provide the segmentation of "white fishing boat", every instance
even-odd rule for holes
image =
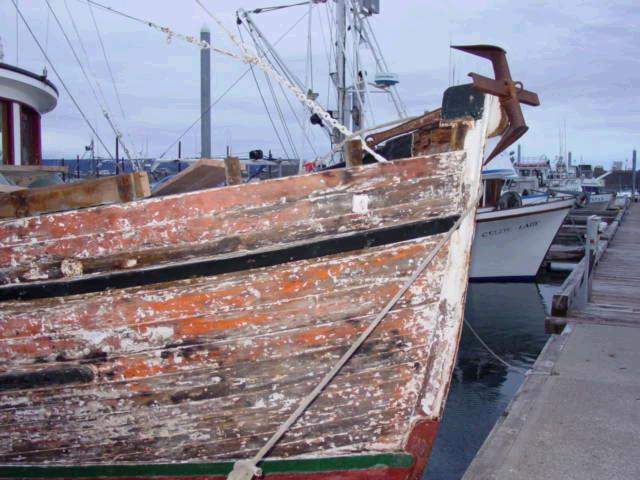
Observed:
[[[517,192],[507,191],[503,193],[503,187],[507,179],[514,175],[510,169],[484,170],[483,177],[485,191],[482,203],[476,215],[476,229],[472,252],[472,261],[470,271],[470,280],[475,281],[529,281],[534,279],[554,238],[570,210],[575,206],[575,197],[565,194],[520,196]]]
[[[539,193],[549,191],[573,195],[578,199],[578,207],[588,207],[593,210],[605,210],[614,204],[615,198],[615,193],[606,190],[604,179],[611,173],[608,172],[598,177],[593,177],[591,166],[587,164],[581,165],[568,165],[560,158],[553,169],[549,160],[545,156],[535,159],[519,159],[512,163],[517,177],[508,181],[509,188],[525,196],[534,193]]]
[[[583,178],[579,177],[562,181],[552,180],[549,185],[549,189],[553,191],[581,195],[582,200],[581,205],[586,206],[593,210],[605,210],[613,205],[615,201],[616,194],[606,190],[604,180],[610,173],[610,171],[596,178]]]

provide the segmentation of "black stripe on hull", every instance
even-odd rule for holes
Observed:
[[[444,233],[452,228],[460,216],[451,216],[431,220],[361,232],[350,235],[331,238],[259,253],[249,253],[229,258],[205,259],[176,264],[170,264],[147,269],[121,271],[75,279],[54,280],[49,282],[18,284],[0,287],[0,301],[23,300],[58,297],[154,284],[191,278],[212,276],[289,263],[396,243]]]

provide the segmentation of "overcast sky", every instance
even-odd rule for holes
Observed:
[[[537,108],[523,107],[531,129],[521,142],[525,156],[556,156],[559,149],[559,130],[566,122],[567,146],[577,160],[608,165],[614,160],[627,160],[636,144],[640,114],[639,90],[640,82],[640,3],[636,1],[528,2],[473,0],[426,1],[422,0],[382,0],[382,13],[371,20],[390,69],[401,77],[400,93],[411,115],[437,108],[454,68],[456,84],[465,82],[468,71],[490,74],[489,63],[457,52],[450,61],[449,44],[493,43],[506,49],[514,78],[539,94],[543,105]],[[174,39],[169,43],[164,35],[140,23],[94,8],[124,110],[122,117],[87,4],[80,0],[66,0],[90,57],[84,68],[98,79],[116,121],[130,145],[155,157],[164,152],[199,115],[199,48]],[[270,125],[252,76],[248,75],[213,109],[214,153],[223,153],[227,145],[238,155],[257,147],[281,156],[283,150]],[[111,150],[115,139],[44,0],[19,0],[19,5],[68,86]],[[192,0],[102,0],[106,5],[194,36],[206,22],[211,28],[216,44],[231,50],[234,46]],[[75,157],[90,140],[92,135],[49,66],[49,77],[61,90],[58,108],[44,117],[43,147],[45,157]],[[16,16],[11,0],[1,0],[0,26],[6,62],[40,72],[45,61],[21,22],[16,43]],[[315,89],[322,104],[333,99],[327,96],[327,5],[314,6],[311,25]],[[308,16],[278,43],[278,52],[303,80],[307,55]],[[308,12],[306,6],[255,15],[255,21],[273,42]],[[205,3],[235,32],[235,10],[291,3],[286,0],[209,0]],[[213,99],[245,72],[246,66],[232,59],[214,55]],[[387,95],[377,93],[373,97],[373,118],[378,124],[397,117]],[[290,129],[292,143],[299,152],[304,138],[281,92],[278,99]],[[63,0],[49,0],[80,55],[81,51]],[[200,129],[198,125],[183,138],[183,154],[189,156],[198,155]],[[326,148],[325,135],[315,126],[307,133],[319,154]],[[257,76],[273,115],[277,117],[265,79],[258,71]],[[365,51],[363,63],[371,79],[377,72]],[[300,108],[293,97],[288,98],[299,114]],[[304,150],[305,157],[314,156],[308,145]],[[174,147],[165,156],[175,157],[178,150]]]

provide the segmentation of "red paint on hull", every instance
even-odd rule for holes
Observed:
[[[414,456],[415,462],[409,473],[405,478],[409,480],[417,480],[421,478],[428,462],[439,427],[439,421],[420,420],[414,427],[409,437],[406,448],[407,452]]]

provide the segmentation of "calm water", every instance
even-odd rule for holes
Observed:
[[[430,480],[455,480],[460,479],[499,417],[523,381],[522,375],[508,370],[488,353],[465,327],[462,337],[460,349],[442,424],[424,478]],[[544,331],[544,317],[553,294],[557,287],[553,285],[521,284],[471,284],[467,301],[466,318],[487,344],[510,364],[527,369],[532,365],[548,338]]]

